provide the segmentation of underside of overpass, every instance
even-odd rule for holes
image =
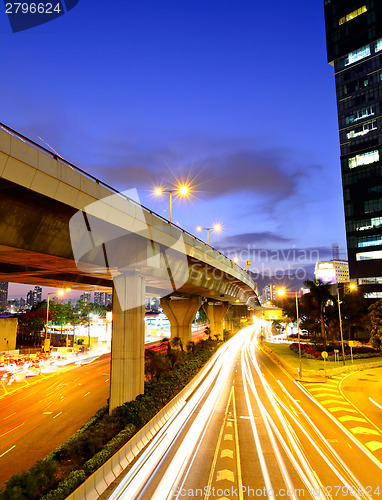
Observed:
[[[0,130],[0,256],[0,280],[34,285],[56,287],[69,287],[80,290],[113,292],[113,312],[112,363],[110,409],[136,397],[144,389],[144,296],[163,297],[162,306],[171,321],[172,334],[181,337],[183,344],[191,340],[191,323],[203,300],[213,333],[221,337],[223,321],[229,304],[241,304],[245,311],[258,303],[253,283],[245,273],[225,257],[204,243],[149,211],[103,187],[104,198],[97,198],[94,192],[101,193],[99,182],[75,171],[75,167],[64,164],[45,152],[38,151],[27,143]],[[245,312],[230,308],[231,319]],[[107,220],[107,210],[114,211],[114,218]],[[135,226],[140,229],[128,230],[125,224]],[[128,211],[118,210],[123,202]]]

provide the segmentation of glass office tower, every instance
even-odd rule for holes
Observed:
[[[367,286],[369,298],[382,298],[382,108],[382,0],[324,0],[328,62],[334,66],[336,89],[341,155],[341,165],[350,279]]]

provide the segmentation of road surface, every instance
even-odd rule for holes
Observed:
[[[215,363],[201,385],[141,454],[123,478],[103,495],[102,499],[142,499],[159,500],[183,498],[209,498],[232,499],[288,497],[293,498],[379,498],[382,492],[382,436],[374,434],[367,437],[350,431],[359,425],[360,413],[343,400],[339,388],[340,378],[324,383],[306,384],[295,382],[284,370],[273,363],[259,348],[257,343],[261,322],[240,332],[220,350]],[[381,445],[371,445],[371,440]]]
[[[72,366],[61,372],[13,393],[6,395],[0,399],[0,485],[9,479],[14,473],[29,469],[37,460],[44,457],[67,439],[95,414],[106,402],[109,396],[110,364],[110,354],[106,354],[91,363],[80,366]]]

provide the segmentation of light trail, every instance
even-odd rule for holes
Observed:
[[[243,330],[225,344],[219,352],[208,374],[192,396],[173,414],[171,418],[158,433],[110,497],[110,500],[139,498],[142,488],[146,489],[153,477],[153,472],[159,468],[170,450],[174,445],[181,432],[194,414],[199,411],[197,415],[170,464],[163,476],[151,498],[162,500],[173,496],[173,490],[180,481],[183,474],[207,423],[211,417],[214,408],[220,396],[232,367],[236,354],[247,332]],[[205,402],[204,399],[209,390],[210,391]],[[199,405],[203,401],[203,406]]]
[[[272,428],[275,432],[296,471],[309,491],[316,490],[320,491],[319,486],[313,473],[313,470],[302,452],[295,436],[290,430],[277,406],[275,405],[274,400],[270,391],[266,391],[267,395],[271,402],[287,435],[289,440],[303,467],[300,466],[293,454],[278,430],[278,426],[269,415],[261,401],[256,389],[252,373],[249,366],[249,360],[250,358],[256,370],[264,387],[264,381],[257,364],[253,359],[249,357],[249,339],[242,357],[243,381],[248,380],[250,387],[255,398],[264,422],[281,474],[288,489],[293,493],[295,489],[277,444]],[[250,411],[250,401],[246,397],[248,409]],[[297,498],[294,494],[290,498]],[[255,440],[257,446],[257,440],[255,436]],[[322,498],[321,495],[316,498]]]
[[[255,356],[255,343],[253,339],[250,348],[247,344],[247,350],[256,371],[266,393],[289,439],[289,443],[298,455],[304,469],[312,474],[316,481],[321,482],[316,473],[306,459],[299,453],[300,445],[295,438],[295,434],[291,435],[288,429],[290,422],[282,415],[278,405],[286,412],[292,422],[294,422],[314,447],[317,453],[324,461],[342,483],[347,491],[366,491],[365,487],[355,478],[354,474],[346,465],[327,441],[317,427],[299,404],[289,393],[282,384],[278,381],[279,384],[292,403],[304,416],[306,420],[317,435],[324,446],[341,466],[348,478],[344,477],[333,461],[320,448],[311,434],[306,429],[304,425],[282,401],[272,389],[261,372]],[[291,456],[285,441],[278,430],[277,423],[272,420],[263,407],[264,412],[262,417],[269,420],[283,447],[290,458]],[[257,400],[261,411],[263,406],[257,395]],[[352,497],[361,500],[362,497],[354,493]],[[326,493],[322,487],[317,489],[317,483],[315,491],[322,491]],[[296,466],[295,460],[291,459],[292,463]],[[296,467],[297,472],[301,474],[300,469]],[[302,390],[301,385],[295,384]],[[253,382],[253,389],[257,392]],[[325,409],[318,405],[323,410],[327,413]],[[349,438],[353,437],[347,433]],[[313,496],[317,499],[317,494]]]

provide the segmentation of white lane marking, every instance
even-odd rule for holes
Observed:
[[[62,411],[60,412],[56,415],[52,418],[54,419],[58,417],[58,416],[62,414]]]
[[[2,454],[1,453],[0,458],[7,454],[9,452],[14,448],[17,446],[15,445],[13,445],[13,446]]]
[[[382,410],[382,406],[381,406],[377,403],[370,397],[369,396],[369,400],[375,405]]]
[[[85,397],[90,394],[90,391],[83,396]]]

